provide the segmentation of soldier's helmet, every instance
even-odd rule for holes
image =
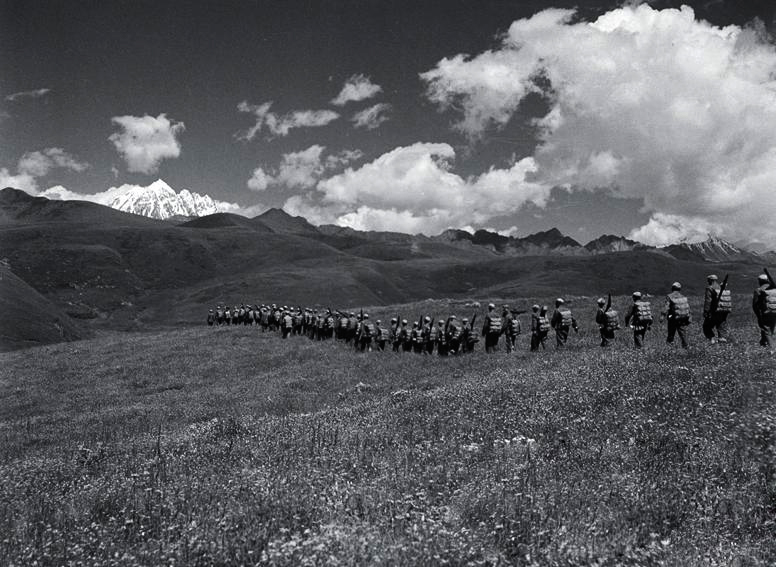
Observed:
[[[398,320],[395,318],[391,318],[391,322],[394,323]]]
[[[760,274],[758,277],[758,282],[768,283],[769,281],[769,279],[767,275],[765,274]]]
[[[677,282],[672,283],[671,288],[673,290],[681,290],[682,286],[680,282],[676,281]]]
[[[451,315],[450,318],[452,320],[456,319],[456,316],[455,315]]]
[[[438,326],[440,327],[444,326],[444,322],[440,320],[439,322],[438,320]]]
[[[634,299],[638,299],[642,297],[642,296],[641,292],[637,291],[636,291],[634,292],[633,292],[632,296]]]
[[[495,308],[495,304],[491,303],[488,304],[488,309],[493,309]]]
[[[464,317],[463,319],[462,317],[462,323],[466,323],[468,322],[468,318]]]
[[[426,322],[430,322],[430,320],[431,320],[429,316],[425,316],[424,321]]]
[[[539,311],[540,307],[538,304],[534,304],[532,307],[532,310],[535,311]]]
[[[404,325],[408,324],[407,323],[407,320],[406,319],[402,319],[401,323]]]
[[[707,276],[707,280],[712,281],[717,281],[718,279],[717,275],[713,274],[711,274]]]
[[[369,317],[368,313],[365,313],[363,316],[364,319],[368,319]]]
[[[376,324],[379,324],[377,325],[381,324],[381,320],[377,319],[379,320],[376,320]]]
[[[212,313],[213,311],[213,309],[208,309],[210,310],[208,311]]]
[[[607,301],[603,298],[598,298],[597,303],[599,305],[604,305],[606,302]]]
[[[561,304],[565,303],[564,299],[562,298],[557,298],[556,300],[556,304]]]

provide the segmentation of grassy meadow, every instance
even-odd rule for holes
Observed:
[[[670,565],[776,565],[776,358],[757,346],[758,334],[742,296],[731,322],[731,343],[706,345],[697,322],[692,325],[690,350],[664,344],[664,326],[655,323],[643,351],[634,351],[628,330],[620,331],[614,347],[599,349],[592,298],[578,298],[573,306],[581,327],[565,351],[555,352],[553,335],[546,351],[527,353],[526,315],[518,353],[475,354],[448,358],[376,352],[363,354],[334,341],[314,342],[302,337],[282,338],[251,327],[198,327],[140,333],[104,333],[94,339],[0,354],[0,565]],[[465,303],[427,302],[369,311],[385,321],[399,312],[410,321],[421,313],[472,315]],[[509,301],[522,309],[533,300]]]

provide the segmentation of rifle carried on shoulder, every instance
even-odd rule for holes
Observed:
[[[604,310],[604,312],[608,312],[611,307],[612,301],[611,291],[608,295],[608,298],[606,306]]]
[[[719,292],[715,296],[713,300],[710,305],[710,311],[712,314],[716,312],[718,308],[720,299],[722,295],[726,288],[729,276],[729,274],[726,274],[720,287]]]

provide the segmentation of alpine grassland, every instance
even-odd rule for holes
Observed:
[[[592,298],[576,298],[570,303],[581,326],[564,350],[556,351],[552,332],[545,351],[529,352],[526,314],[517,353],[485,355],[481,342],[471,355],[446,357],[387,352],[360,353],[344,343],[262,333],[257,327],[195,327],[150,330],[140,333],[100,333],[96,338],[0,354],[0,565],[722,565],[763,566],[776,564],[776,358],[757,345],[758,334],[742,295],[732,316],[729,343],[712,345],[704,341],[697,318],[690,330],[690,349],[665,344],[665,326],[655,322],[642,351],[634,349],[628,328],[619,331],[614,346],[600,349]],[[431,301],[369,310],[371,317],[387,321],[398,314],[412,322],[422,314],[483,317],[484,310],[463,302]],[[536,300],[508,300],[522,310]],[[629,300],[619,298],[621,314]]]

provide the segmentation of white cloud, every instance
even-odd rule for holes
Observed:
[[[349,102],[355,102],[365,100],[373,97],[382,91],[382,87],[376,84],[372,83],[370,79],[362,74],[350,76],[343,86],[338,96],[331,101],[332,105],[343,106]]]
[[[87,169],[90,165],[79,161],[61,148],[46,148],[39,151],[27,152],[22,156],[17,164],[17,173],[13,174],[6,168],[0,168],[0,186],[20,189],[32,194],[38,194],[38,178],[45,177],[52,169],[68,169],[74,171],[81,172]]]
[[[530,92],[543,92],[552,109],[535,123],[541,130],[535,157],[539,181],[575,188],[609,187],[620,196],[642,198],[647,212],[706,222],[715,233],[776,243],[776,166],[776,47],[764,41],[755,31],[734,26],[720,28],[696,19],[691,8],[656,10],[644,4],[610,11],[594,22],[572,22],[572,10],[549,10],[513,23],[499,48],[473,57],[459,55],[441,60],[434,69],[420,75],[427,84],[427,96],[443,109],[461,109],[461,119],[456,126],[475,139],[489,128],[503,128],[516,115],[520,103]]]
[[[240,112],[251,113],[256,117],[256,123],[248,130],[237,134],[238,139],[249,141],[254,139],[265,127],[273,136],[287,136],[292,129],[307,127],[322,127],[341,117],[337,112],[329,110],[299,110],[280,116],[270,111],[272,101],[258,105],[253,105],[243,100],[237,107]]]
[[[356,128],[364,128],[368,130],[372,130],[378,128],[381,124],[390,118],[385,114],[390,111],[391,105],[387,103],[379,103],[354,114],[351,120]]]
[[[5,100],[12,102],[22,99],[28,98],[31,99],[39,98],[51,92],[51,89],[47,88],[41,88],[32,90],[16,92],[6,96]]]
[[[184,123],[169,120],[164,113],[156,117],[146,115],[139,117],[126,115],[113,117],[111,121],[123,130],[114,133],[108,138],[126,161],[128,171],[149,174],[158,171],[159,165],[162,160],[180,157],[181,147],[177,137],[186,129]]]
[[[52,169],[57,168],[69,169],[74,171],[81,172],[88,168],[88,164],[80,162],[61,148],[47,148],[43,150],[25,153],[19,161],[17,167],[20,172],[27,173],[35,177],[42,177],[49,173]]]
[[[655,213],[646,224],[631,231],[628,238],[654,246],[664,246],[680,242],[698,242],[706,240],[714,227],[709,221],[701,218],[695,218],[659,213]]]
[[[364,230],[385,230],[434,234],[451,226],[462,226],[471,222],[480,224],[492,217],[515,211],[527,202],[544,204],[549,196],[550,188],[532,181],[535,166],[531,158],[520,160],[507,169],[492,169],[477,177],[465,179],[449,171],[455,155],[453,148],[447,144],[417,143],[411,146],[399,147],[356,169],[348,168],[342,173],[318,182],[314,192],[288,199],[285,205],[286,210],[295,214],[300,214],[317,223],[332,223]]]
[[[325,147],[317,144],[301,151],[284,154],[281,162],[275,173],[269,173],[262,167],[256,168],[248,182],[248,187],[257,191],[262,191],[271,185],[280,185],[290,188],[312,188],[325,173],[342,167],[362,157],[362,153],[357,150],[344,150],[336,154],[330,154],[324,157]]]

